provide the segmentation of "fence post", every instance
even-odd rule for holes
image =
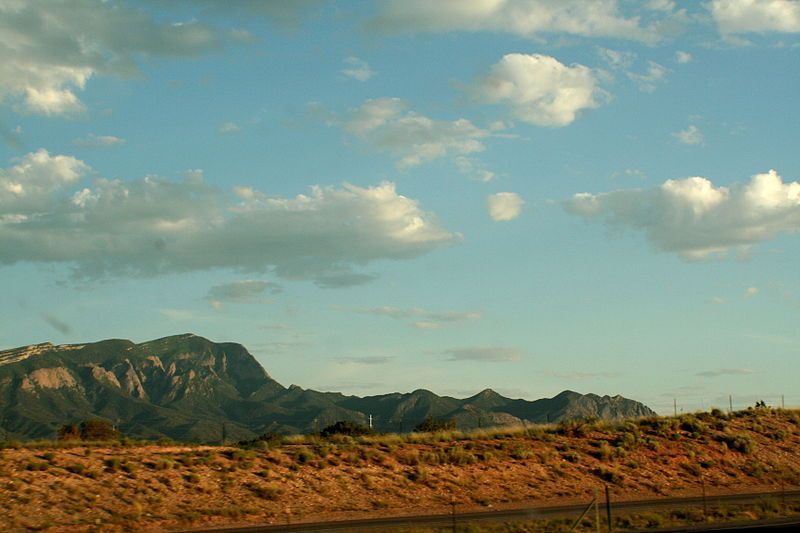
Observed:
[[[606,505],[607,518],[608,528],[608,532],[611,533],[612,531],[612,517],[611,512],[610,493],[608,485],[605,485]]]

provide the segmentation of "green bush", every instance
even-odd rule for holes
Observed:
[[[359,436],[370,435],[374,433],[372,429],[365,425],[350,421],[339,421],[326,427],[320,432],[320,436],[326,438],[335,435],[344,435],[354,437]]]
[[[415,426],[414,431],[422,433],[428,433],[446,431],[451,431],[456,428],[456,424],[454,420],[435,419],[431,416],[427,416],[424,420]]]
[[[727,433],[718,438],[726,444],[729,449],[742,453],[747,454],[751,453],[754,449],[755,445],[750,436],[745,434],[737,434]]]

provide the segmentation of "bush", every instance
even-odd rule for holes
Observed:
[[[58,431],[58,439],[66,441],[72,440],[95,441],[100,441],[119,440],[123,435],[115,429],[112,423],[106,420],[96,418],[83,421],[78,425],[71,423],[65,424],[60,427]]]
[[[424,420],[415,426],[414,431],[417,432],[426,432],[428,433],[432,432],[451,431],[456,428],[456,424],[454,420],[435,419],[431,416],[427,416]]]
[[[320,434],[323,437],[329,437],[335,435],[343,435],[355,437],[358,436],[370,435],[374,433],[372,429],[362,424],[350,421],[339,421],[324,428]]]
[[[752,440],[748,435],[742,434],[732,434],[728,433],[720,437],[720,440],[726,444],[728,448],[745,454],[748,454],[752,452],[755,446]]]
[[[238,446],[246,448],[265,449],[278,447],[283,443],[284,437],[277,433],[271,432],[267,432],[251,440],[244,440],[237,443]]]

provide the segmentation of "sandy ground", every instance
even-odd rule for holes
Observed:
[[[363,443],[347,439],[335,443],[312,439],[265,450],[194,446],[74,447],[65,448],[27,447],[0,449],[0,531],[159,531],[204,526],[309,521],[448,512],[453,497],[460,511],[589,501],[595,490],[608,485],[615,500],[699,494],[702,483],[708,495],[800,488],[800,413],[793,411],[765,411],[732,418],[662,419],[659,427],[638,423],[544,430],[460,438],[456,435],[422,436],[411,442],[397,436],[374,437]]]

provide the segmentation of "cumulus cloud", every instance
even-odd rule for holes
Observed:
[[[349,274],[358,274],[356,269],[378,259],[409,259],[460,240],[460,236],[441,228],[433,214],[423,211],[416,200],[398,194],[393,183],[384,182],[374,186],[310,187],[310,192],[290,198],[270,196],[252,188],[238,187],[233,195],[205,184],[201,173],[191,172],[180,183],[153,176],[131,181],[97,178],[91,183],[80,183],[91,173],[88,165],[72,156],[52,156],[42,149],[19,160],[15,166],[0,170],[0,264],[11,264],[22,261],[72,264],[76,276],[85,278],[127,275],[145,276],[228,267],[245,272],[272,272],[286,279],[337,280]]]
[[[748,375],[756,373],[753,370],[745,368],[721,368],[719,369],[710,370],[697,373],[696,376],[703,377],[716,377],[725,376]]]
[[[486,103],[508,105],[514,118],[540,126],[562,127],[572,123],[582,110],[597,107],[607,94],[597,86],[596,76],[590,68],[577,64],[570,66],[564,65],[554,58],[546,55],[513,53],[505,55],[499,62],[492,66],[489,72],[475,83],[471,91],[475,98]]]
[[[126,140],[122,138],[110,135],[102,135],[88,134],[87,136],[73,140],[73,145],[83,148],[100,148],[118,146],[125,144]]]
[[[344,62],[346,66],[341,72],[346,76],[352,79],[363,82],[368,80],[374,76],[375,72],[372,70],[367,62],[357,57],[351,56],[345,59]]]
[[[690,125],[685,129],[672,134],[680,143],[690,145],[698,145],[703,144],[704,138],[702,133],[696,125]]]
[[[517,349],[505,347],[466,347],[446,350],[441,353],[447,356],[449,361],[467,361],[490,362],[512,362],[520,360],[521,356],[521,352]]]
[[[206,298],[215,309],[221,308],[224,303],[263,303],[269,301],[266,297],[267,294],[272,295],[279,294],[284,291],[281,286],[271,282],[260,280],[242,280],[230,283],[217,285],[210,288]]]
[[[377,149],[388,152],[397,159],[397,165],[401,168],[413,167],[429,161],[441,158],[455,158],[483,151],[486,147],[481,140],[491,135],[490,131],[478,127],[468,120],[460,119],[453,121],[432,119],[409,110],[406,102],[397,98],[380,98],[366,101],[359,107],[350,111],[344,120],[334,120],[333,123],[342,127],[351,134],[367,142]]]
[[[81,112],[86,108],[76,95],[94,75],[129,76],[137,72],[137,61],[143,58],[165,56],[194,56],[217,48],[221,43],[215,32],[199,23],[189,22],[169,24],[155,21],[142,11],[102,0],[79,0],[68,2],[44,0],[0,1],[0,84],[0,101],[10,99],[18,103],[23,111],[43,115],[61,115]]]
[[[409,320],[413,326],[419,329],[440,329],[448,325],[481,319],[482,316],[480,312],[472,311],[463,312],[455,311],[447,311],[441,312],[433,311],[417,308],[402,308],[390,306],[382,306],[380,307],[352,309],[356,313],[387,317],[400,320]]]
[[[678,63],[683,64],[688,64],[693,60],[693,56],[689,52],[681,51],[676,51],[675,55],[675,59]]]
[[[756,287],[748,287],[745,292],[745,297],[750,298],[758,294],[760,290]]]
[[[629,78],[636,83],[639,89],[644,92],[651,92],[655,91],[659,83],[665,81],[666,76],[669,71],[667,68],[653,61],[649,61],[647,70],[641,73],[633,72],[627,72],[628,79]]]
[[[518,193],[508,192],[501,192],[487,196],[487,206],[490,217],[495,221],[507,221],[515,219],[520,215],[523,206],[525,202]]]
[[[800,3],[796,0],[713,0],[707,5],[721,34],[750,33],[765,33],[769,32],[792,33],[800,32]]]
[[[722,254],[733,248],[742,248],[772,238],[781,233],[795,233],[800,231],[800,182],[785,183],[773,169],[765,173],[754,175],[748,183],[717,188],[708,178],[700,177],[669,180],[654,189],[630,189],[598,194],[578,193],[564,203],[565,208],[571,213],[612,226],[625,227],[643,231],[651,243],[661,250],[680,254],[684,259],[695,260],[704,259],[713,254]]]
[[[616,0],[597,0],[590,2],[578,0],[444,0],[433,2],[426,0],[390,0],[384,4],[383,12],[372,22],[372,27],[380,31],[393,32],[404,31],[421,32],[476,31],[506,32],[525,37],[531,37],[551,33],[560,33],[588,37],[609,37],[651,42],[655,37],[653,32],[641,26],[638,17],[625,17],[620,11]]]

